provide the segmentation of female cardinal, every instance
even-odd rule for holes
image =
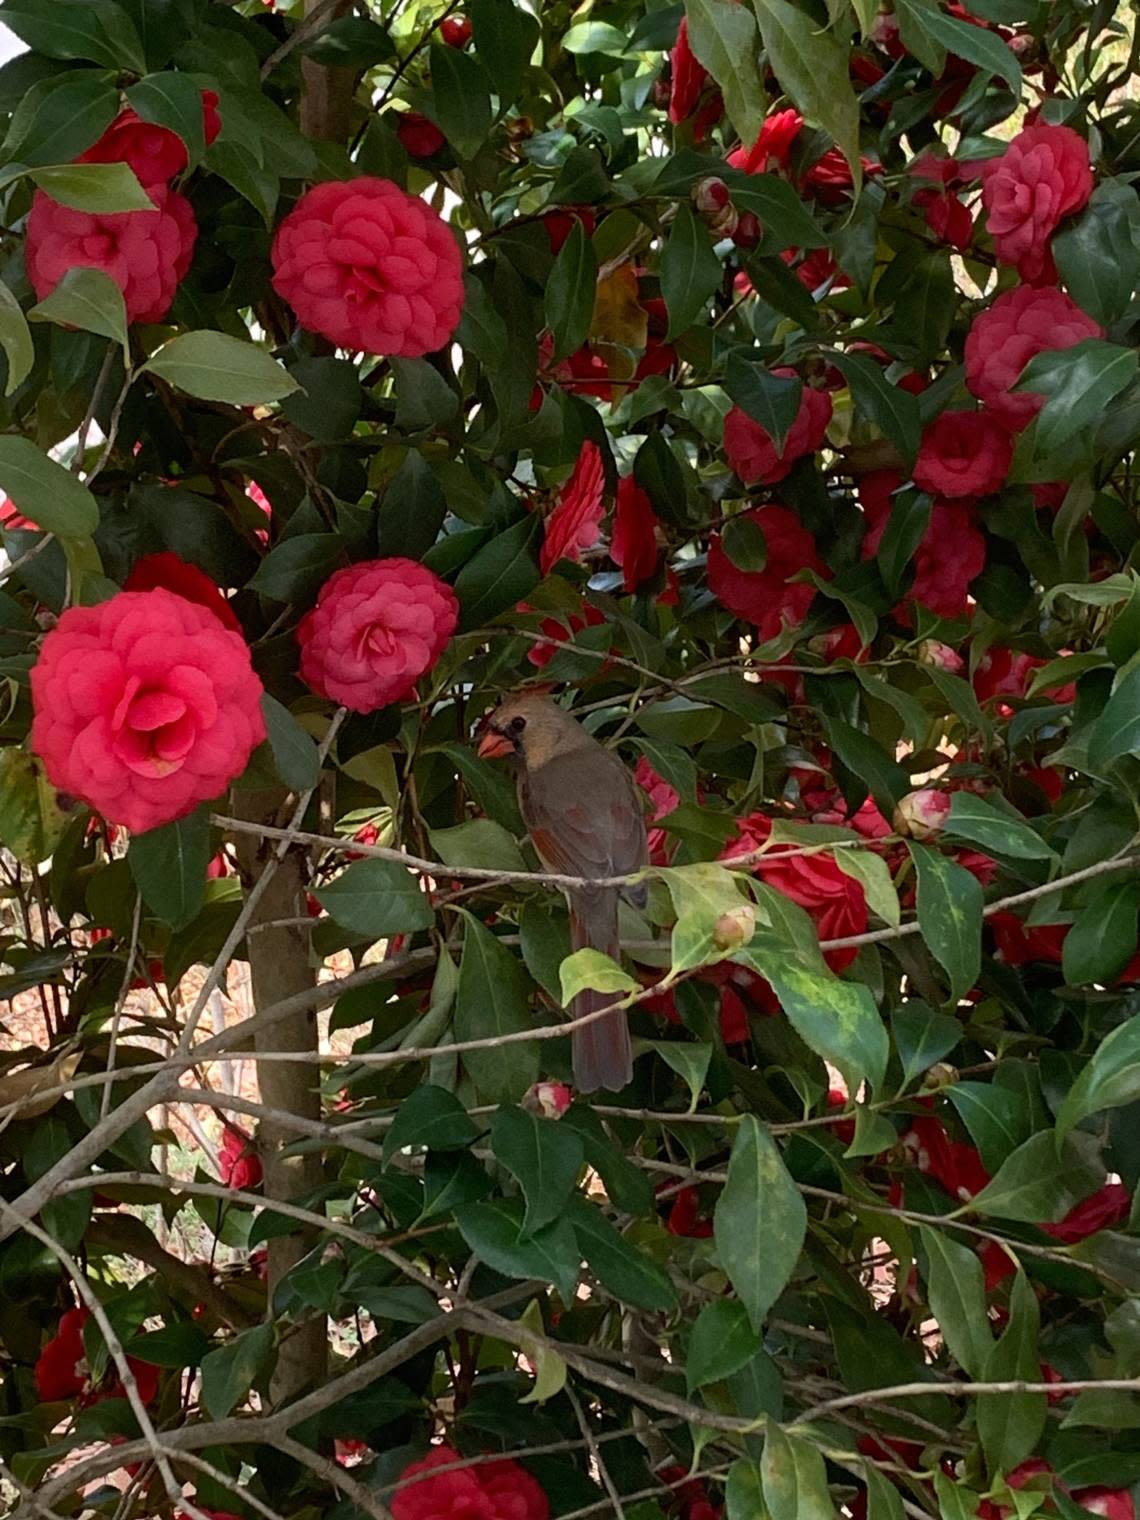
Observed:
[[[477,752],[483,758],[511,756],[516,771],[519,807],[540,860],[551,872],[597,879],[633,874],[648,864],[646,827],[635,781],[619,759],[584,730],[574,717],[543,696],[523,694],[506,699],[490,718]],[[632,1055],[625,1013],[616,1011],[572,1030],[573,1074],[579,1091],[622,1090],[632,1078]],[[621,956],[618,923],[619,887],[583,886],[567,890],[572,948],[590,947],[617,960]],[[571,1013],[576,1018],[605,1006],[612,997],[587,989],[575,998]]]

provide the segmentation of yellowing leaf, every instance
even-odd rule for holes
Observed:
[[[20,1107],[9,1117],[23,1119],[30,1119],[42,1116],[60,1101],[62,1093],[52,1090],[65,1086],[75,1074],[81,1058],[77,1051],[59,1057],[50,1066],[26,1068],[0,1078],[0,1110],[16,1103]]]
[[[648,337],[648,315],[639,302],[639,287],[636,273],[632,264],[625,264],[598,281],[589,333],[590,342],[610,343],[633,349],[645,349]]]

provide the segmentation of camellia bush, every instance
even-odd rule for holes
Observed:
[[[577,7],[466,0],[2,0],[0,20],[25,48],[0,70],[4,127],[0,288],[0,641],[0,1493],[19,1520],[358,1520],[806,1520],[1133,1518],[1140,1475],[1140,586],[1134,448],[1140,438],[1140,37],[1133,8],[1092,0],[605,0]],[[545,693],[622,761],[648,820],[648,866],[621,879],[620,941],[573,947],[566,903],[585,877],[543,869],[484,724],[517,692]],[[569,1032],[618,1009],[631,1027],[634,1076],[621,1090],[575,1090]],[[618,849],[595,787],[567,766],[566,815],[601,863]]]

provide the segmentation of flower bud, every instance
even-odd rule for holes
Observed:
[[[558,1119],[565,1113],[571,1103],[573,1095],[570,1087],[565,1084],[547,1081],[535,1083],[528,1091],[522,1101],[522,1106],[537,1116],[549,1119]]]
[[[749,250],[757,246],[764,236],[764,228],[758,217],[752,212],[745,212],[739,216],[733,236],[733,240],[738,247]]]
[[[958,1078],[958,1073],[956,1068],[945,1062],[938,1062],[925,1073],[922,1084],[925,1089],[936,1090],[946,1087],[955,1083]]]
[[[445,44],[453,48],[460,49],[465,48],[472,35],[473,27],[470,18],[462,15],[446,17],[440,24],[439,30],[441,37]]]
[[[896,832],[920,840],[928,838],[940,832],[945,825],[952,801],[947,793],[931,788],[924,788],[912,792],[903,797],[894,810],[892,822]]]
[[[948,645],[940,641],[927,639],[922,641],[918,647],[918,658],[921,663],[955,675],[962,675],[965,671],[965,662],[961,656]]]
[[[749,942],[755,932],[755,911],[751,904],[741,902],[740,906],[723,913],[716,922],[713,932],[713,940],[717,949],[723,951],[734,951]]]
[[[718,177],[711,176],[703,179],[693,187],[692,196],[696,208],[704,215],[714,214],[723,210],[730,202],[730,193],[724,181]]]

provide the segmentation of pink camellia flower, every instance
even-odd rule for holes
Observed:
[[[122,111],[93,146],[79,156],[79,163],[105,163],[123,162],[129,165],[144,188],[167,183],[187,167],[188,157],[186,145],[178,134],[168,128],[142,120],[134,110],[129,108]],[[218,109],[218,96],[213,90],[203,90],[202,95],[203,127],[206,146],[210,146],[219,134],[222,124]]]
[[[386,179],[363,176],[344,182],[324,182],[307,191],[279,226],[272,246],[273,288],[291,306],[303,326],[342,347],[378,355],[417,357],[440,349],[454,333],[463,307],[463,257],[453,232],[431,207]]]
[[[547,1081],[534,1083],[522,1099],[522,1106],[538,1116],[549,1119],[559,1119],[569,1107],[573,1098],[572,1090],[567,1084]]]
[[[1010,143],[1003,155],[982,165],[983,200],[998,261],[1016,266],[1024,280],[1040,280],[1050,262],[1049,245],[1052,234],[1063,218],[1085,206],[1094,187],[1088,145],[1072,128],[1038,121],[1024,128]]]
[[[450,587],[426,568],[407,558],[393,557],[362,562],[337,571],[322,585],[316,605],[304,618],[296,631],[301,650],[300,675],[314,691],[358,713],[367,714],[407,697],[418,679],[435,666],[458,623],[458,602]]]
[[[215,582],[196,566],[188,563],[172,552],[164,552],[142,557],[130,570],[124,585],[125,591],[145,591],[162,588],[211,610],[226,627],[237,633],[241,633],[241,625]]]
[[[687,17],[682,17],[676,41],[670,54],[671,70],[670,98],[668,112],[670,121],[676,126],[693,114],[708,76],[706,71],[696,58],[689,43]]]
[[[239,1126],[227,1120],[223,1127],[223,1141],[219,1153],[219,1161],[221,1180],[226,1186],[240,1190],[249,1190],[257,1187],[263,1179],[263,1167],[252,1136]]]
[[[762,643],[774,637],[785,623],[793,627],[802,622],[816,593],[814,586],[804,581],[792,581],[790,577],[807,568],[828,579],[831,573],[817,554],[814,538],[789,509],[774,504],[750,511],[744,516],[762,529],[768,553],[763,571],[740,570],[728,556],[719,533],[710,539],[707,569],[708,586],[716,598],[735,616],[756,626]]]
[[[986,566],[986,541],[974,521],[972,505],[956,501],[938,501],[933,504],[929,524],[913,555],[914,578],[903,604],[918,603],[943,618],[961,617],[968,608],[968,587]],[[893,492],[903,483],[897,471],[873,471],[859,481],[859,498],[868,526],[861,550],[864,560],[876,555],[889,522]]]
[[[827,391],[803,386],[799,411],[784,441],[782,449],[778,450],[767,430],[738,406],[732,407],[724,421],[724,449],[729,465],[745,484],[775,484],[787,476],[798,459],[815,451],[822,445],[832,414],[832,401]],[[787,368],[776,368],[772,374],[784,378],[795,378],[795,371]]]
[[[407,111],[399,114],[396,129],[396,137],[411,158],[430,158],[446,144],[446,137],[439,127],[425,115],[414,111]]]
[[[1040,352],[1068,349],[1086,339],[1105,336],[1103,328],[1058,288],[1021,285],[1000,295],[989,308],[975,318],[965,342],[966,383],[970,391],[1007,427],[1016,431],[1025,427],[1043,406],[1045,398],[1040,392],[1012,390],[1028,362]]]
[[[601,451],[595,442],[587,441],[582,444],[578,460],[570,477],[561,490],[558,501],[546,522],[539,562],[543,575],[549,574],[561,558],[580,562],[582,551],[597,544],[601,536],[600,526],[603,515],[604,472]]]
[[[893,823],[896,832],[922,841],[941,832],[947,822],[951,805],[951,798],[946,792],[931,788],[923,788],[911,792],[902,797],[894,809]]]
[[[198,230],[191,204],[178,193],[160,184],[146,189],[155,210],[97,214],[67,208],[37,189],[27,224],[25,258],[28,275],[39,300],[44,300],[71,269],[81,267],[97,268],[113,279],[123,292],[128,322],[159,322],[166,316],[178,286],[190,267]]]
[[[434,1446],[426,1457],[407,1466],[400,1474],[400,1484],[389,1503],[394,1520],[439,1520],[445,1516],[465,1520],[549,1520],[549,1500],[537,1481],[518,1463],[510,1459],[476,1463],[415,1481],[418,1476],[463,1461],[458,1452],[447,1445]]]
[[[44,761],[50,781],[59,789],[80,798],[110,821],[138,833],[183,817],[203,802],[217,798],[242,771],[266,732],[260,704],[262,689],[242,636],[223,626],[214,612],[163,589],[122,593],[94,607],[70,607],[44,641],[31,676],[33,707],[32,748]]]
[[[657,568],[659,553],[656,535],[657,519],[647,493],[639,487],[632,476],[625,476],[618,483],[609,557],[623,570],[623,581],[626,591],[633,592],[644,582],[652,578]]]
[[[997,418],[985,411],[949,411],[943,413],[925,428],[913,474],[916,485],[934,495],[955,499],[981,497],[998,490],[1005,482],[1013,456],[1013,439]]]

